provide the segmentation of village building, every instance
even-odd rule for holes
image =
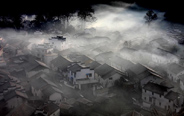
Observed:
[[[89,67],[83,67],[78,64],[73,64],[71,65],[67,68],[68,72],[68,80],[74,85],[75,85],[76,88],[81,89],[87,87],[87,86],[92,87],[93,84],[98,82],[97,81],[96,79],[95,81],[94,74],[94,69],[90,69]]]
[[[165,86],[150,82],[148,82],[142,89],[142,95],[143,105],[146,109],[147,108],[151,109],[153,107],[159,109],[157,110],[161,109],[161,111],[165,111],[170,110],[172,112],[178,112],[180,110],[183,103],[183,96],[180,94],[169,89],[172,89],[170,88],[166,86]]]
[[[59,106],[58,106],[55,104],[51,102],[50,103],[46,103],[42,106],[36,109],[35,113],[34,114],[34,115],[38,115],[51,116],[60,116],[60,110]]]
[[[181,66],[175,63],[171,63],[173,64],[168,65],[167,71],[168,75],[168,78],[174,82],[179,82],[179,76],[184,74],[184,67]]]

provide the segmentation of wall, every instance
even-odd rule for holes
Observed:
[[[163,97],[165,96],[161,95],[161,98],[159,94],[155,93],[152,95],[152,92],[147,90],[146,89],[146,93],[144,89],[141,90],[143,90],[142,93],[142,98],[143,102],[144,102],[146,103],[142,105],[151,104],[152,104],[162,109],[163,109],[167,110],[170,106],[170,108],[173,112],[175,109],[174,105],[172,104],[175,102],[171,101],[170,101],[167,99]],[[152,99],[152,101],[149,101],[150,96]],[[155,101],[154,99],[155,97]]]

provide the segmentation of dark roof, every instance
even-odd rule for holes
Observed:
[[[12,82],[5,82],[7,83],[2,83],[4,84],[0,85],[0,92],[3,92],[3,90],[8,90],[9,87],[16,87],[16,85],[12,85]]]
[[[31,82],[31,86],[32,86],[36,89],[40,89],[48,85],[48,84],[44,79],[40,78],[36,79],[32,81]]]
[[[60,107],[55,104],[51,102],[52,103],[49,103],[44,106],[43,107],[44,111],[48,113],[48,115],[50,115],[59,109],[59,108]]]
[[[61,56],[58,56],[58,57],[51,61],[51,65],[52,64],[57,67],[58,67],[62,70],[66,68],[68,67],[66,66],[68,66],[72,63],[70,61],[65,58]]]
[[[111,59],[114,63],[115,63],[121,66],[126,69],[130,69],[131,67],[135,66],[133,63],[128,60],[121,58],[117,56],[116,56]]]
[[[121,75],[121,72],[115,69],[110,71],[101,77],[104,79],[106,79],[112,76],[117,73]]]
[[[81,66],[77,64],[75,64],[71,65],[69,68],[68,66],[68,70],[70,70],[70,71],[75,73],[76,72],[81,70],[83,68]]]
[[[96,61],[94,61],[89,65],[90,69],[94,69],[99,66],[102,65]]]
[[[103,65],[98,66],[100,67],[95,68],[94,72],[95,70],[95,74],[96,73],[101,76],[102,76],[113,70],[115,70],[115,69],[107,64],[103,64]]]
[[[26,78],[26,74],[25,70],[15,71],[15,70],[9,73],[11,74],[11,75],[17,78]]]
[[[77,55],[71,54],[67,57],[70,58],[72,61],[77,62],[81,62],[81,63],[86,65],[90,64],[93,60],[88,57],[85,55]]]
[[[139,64],[136,64],[132,67],[130,69],[131,71],[137,75],[138,75],[148,70],[147,68],[142,65],[138,63]]]
[[[26,94],[26,93],[21,92],[16,90],[11,90],[13,91],[10,91],[4,95],[4,99],[7,101],[12,98],[17,96],[27,99],[28,98]]]
[[[169,88],[155,83],[149,82],[142,88],[144,89],[155,93],[163,95],[165,91],[166,93],[168,89]]]
[[[165,95],[165,99],[166,98],[170,100],[174,100],[178,98],[179,97],[179,93],[171,91],[169,92],[167,92],[169,93]]]
[[[26,103],[24,103],[22,104],[11,111],[7,116],[29,116],[33,114],[36,109],[34,108],[30,105]]]
[[[181,72],[182,71],[184,71],[184,67],[181,66],[175,63],[173,63],[168,66],[169,70],[170,71],[174,73],[175,74],[177,74]]]
[[[62,103],[59,105],[60,109],[70,110],[68,109],[72,108],[72,105],[64,104],[66,103]]]

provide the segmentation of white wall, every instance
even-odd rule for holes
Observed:
[[[95,79],[94,78],[94,70],[91,70],[87,68],[88,69],[81,69],[80,71],[76,72],[76,75],[74,79],[74,83],[75,83],[77,79],[83,79],[87,78],[86,75],[86,74],[91,73],[92,74],[91,77],[87,77],[91,80]],[[74,76],[74,75],[73,74],[73,76]]]

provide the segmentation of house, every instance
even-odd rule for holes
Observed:
[[[154,107],[163,110],[161,111],[165,111],[169,110],[173,112],[178,112],[181,108],[182,103],[183,105],[183,96],[180,94],[171,90],[172,89],[165,86],[150,82],[148,82],[142,89],[142,93],[143,107],[151,109],[151,107]]]
[[[18,90],[12,90],[4,94],[4,100],[5,100],[7,104],[6,107],[11,109],[12,108],[18,107],[18,106],[27,101],[28,97],[27,97],[26,93]]]
[[[51,66],[51,69],[54,71],[56,71],[61,72],[65,77],[67,74],[67,67],[72,64],[72,62],[65,58],[59,55],[59,56],[50,62]]]
[[[159,84],[164,81],[164,79],[158,75],[154,73],[151,73],[151,74],[141,80],[141,87],[142,87],[149,82],[153,82]]]
[[[59,105],[60,109],[61,115],[67,115],[72,114],[72,110],[73,106],[71,105],[69,105],[65,103],[62,103]]]
[[[115,81],[119,79],[120,79],[123,74],[119,71],[110,66],[106,64],[102,64],[104,65],[101,65],[94,70],[95,72],[95,77],[98,81],[98,82],[102,84],[103,87],[111,87],[113,86]]]
[[[42,76],[31,81],[31,91],[33,95],[34,96],[38,98],[36,99],[41,99],[48,100],[52,101],[56,103],[60,103],[62,99],[62,95],[63,93],[59,88],[58,90],[58,86],[54,84],[54,83],[49,80],[45,79],[45,77],[44,77],[45,75],[40,75]]]
[[[51,45],[52,45],[54,49],[56,49],[60,51],[68,48],[68,46],[66,42],[66,38],[65,38],[62,36],[58,36],[54,37],[49,38],[49,40],[48,40]]]
[[[43,61],[46,65],[50,66],[50,62],[59,56],[57,55],[59,54],[53,53],[46,53],[48,54],[44,54]]]
[[[167,71],[168,75],[168,78],[173,81],[175,82],[179,82],[179,76],[184,74],[184,67],[181,66],[175,63],[171,63],[173,64],[168,65]]]
[[[50,103],[46,103],[42,106],[37,109],[34,114],[37,115],[54,116],[60,116],[60,110],[59,106],[58,106],[55,104],[51,102]]]
[[[94,75],[94,69],[90,69],[89,67],[83,67],[78,64],[73,64],[69,66],[67,70],[68,70],[68,80],[73,84],[74,84],[76,88],[80,89],[85,88],[86,84],[88,87],[90,83],[91,84],[97,83],[97,80],[95,80]],[[92,86],[93,85],[89,86],[92,87]]]
[[[132,81],[134,83],[134,87],[137,88],[139,88],[141,85],[141,80],[150,75],[150,73],[149,69],[144,66],[141,64],[138,63],[136,64],[131,68],[127,70],[126,69],[126,73],[125,71],[127,78],[128,76],[129,81]]]
[[[89,64],[90,69],[94,69],[101,65],[101,64],[96,61],[94,61]]]
[[[93,62],[93,60],[85,55],[79,55],[71,54],[67,56],[67,58],[74,62],[76,62],[80,63],[80,64],[85,66],[89,66],[89,64]]]
[[[53,49],[52,46],[47,43],[43,43],[45,44],[37,44],[39,45],[33,44],[32,46],[31,53],[32,55],[38,57],[42,62],[44,59],[44,55],[50,53],[52,53]]]
[[[124,72],[134,66],[135,64],[128,60],[122,58],[116,55],[117,56],[114,56],[110,58],[109,57],[108,64],[113,67],[114,67],[119,70],[123,72]]]

